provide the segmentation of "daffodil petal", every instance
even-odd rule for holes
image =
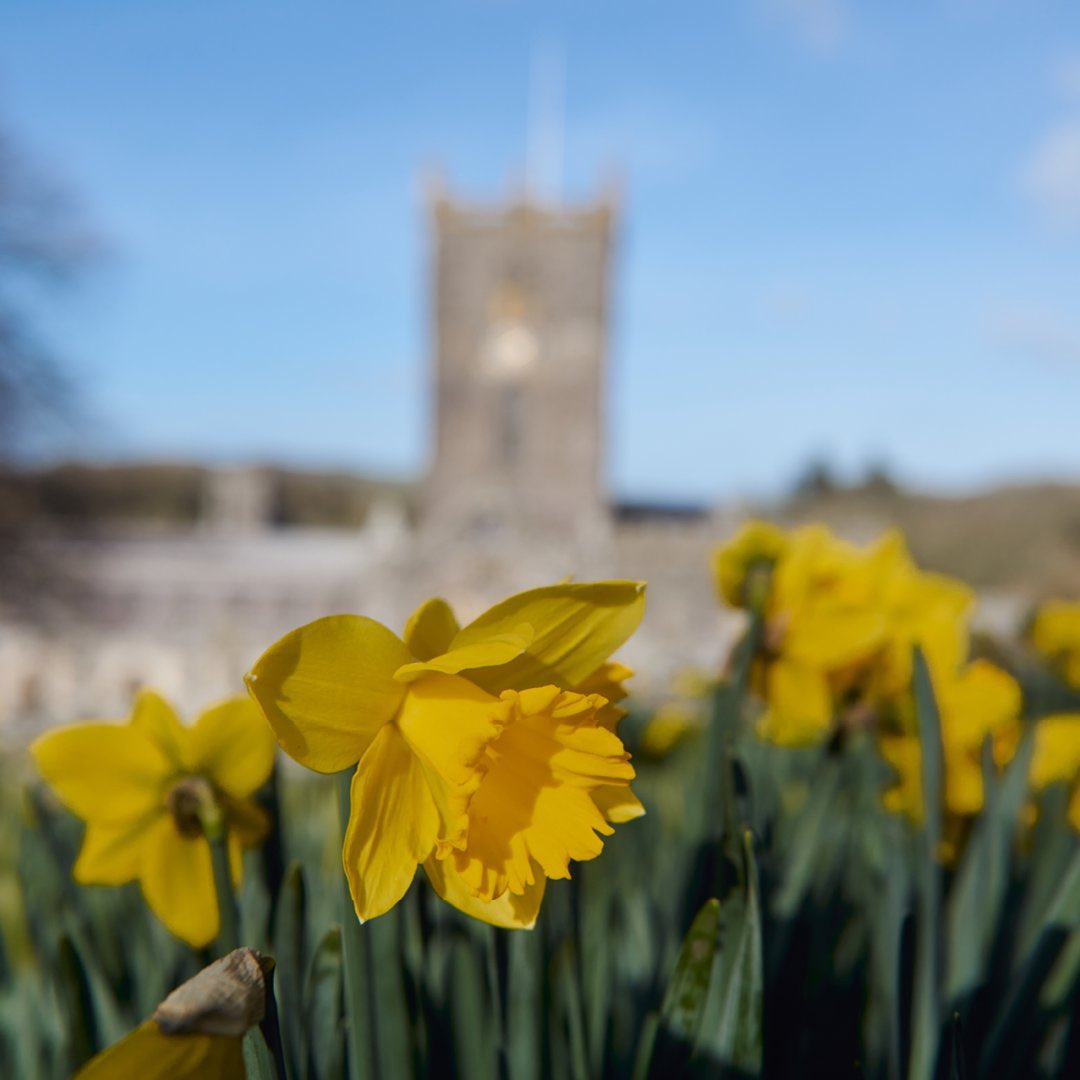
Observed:
[[[608,822],[620,824],[642,817],[646,812],[645,807],[629,787],[610,786],[598,788],[592,792],[592,800]]]
[[[597,714],[595,722],[613,732],[617,731],[619,723],[629,712],[617,704],[628,696],[623,682],[634,675],[633,669],[619,662],[609,661],[602,665],[581,683],[572,688],[577,692],[584,694],[597,694],[608,702]]]
[[[644,611],[644,583],[629,580],[579,584],[567,583],[526,591],[494,606],[460,631],[452,643],[455,650],[515,633],[522,624],[530,626],[534,637],[524,654],[498,666],[474,669],[469,677],[492,693],[531,686],[555,685],[568,690],[586,679],[635,632]]]
[[[395,724],[387,724],[378,732],[358,766],[351,785],[349,822],[343,844],[343,862],[357,914],[365,920],[385,913],[403,897],[412,881],[417,867],[434,849],[439,827],[439,815],[422,766]]]
[[[469,786],[480,780],[477,768],[486,747],[498,734],[506,720],[509,707],[503,702],[460,676],[434,674],[411,683],[395,725],[414,752],[427,759],[448,782],[456,786]]]
[[[243,845],[237,833],[230,831],[227,836],[227,852],[229,861],[230,875],[234,888],[238,888],[242,884],[243,874]]]
[[[634,772],[618,736],[595,725],[595,712],[602,699],[561,692],[555,686],[506,695],[514,714],[490,749],[490,764],[470,803],[467,847],[448,856],[472,893],[485,900],[492,900],[508,889],[520,895],[535,882],[536,863],[549,878],[568,878],[570,860],[588,860],[601,853],[603,836],[614,832],[590,796],[597,788],[628,783]]]
[[[984,802],[984,789],[981,763],[977,753],[945,753],[945,805],[951,813],[959,815],[975,815],[982,809]]]
[[[182,767],[183,747],[187,732],[170,703],[155,691],[146,689],[138,693],[133,706],[130,725],[144,734],[161,749],[176,768]]]
[[[770,664],[766,677],[768,708],[759,721],[759,733],[766,739],[781,745],[810,745],[821,741],[827,734],[833,721],[831,697],[827,681],[823,673],[815,667],[783,659]]]
[[[163,751],[142,732],[128,725],[89,723],[59,728],[39,736],[29,749],[40,773],[66,807],[79,817],[87,821],[118,822],[140,819],[160,804],[165,783],[173,772],[173,766]]]
[[[972,662],[960,671],[952,671],[948,678],[938,680],[936,685],[941,711],[942,738],[946,750],[970,750],[978,760],[978,753],[986,736],[1000,732],[1017,722],[1021,711],[1022,696],[1019,684],[1013,677],[987,660],[981,659]]]
[[[79,884],[120,885],[138,878],[147,837],[157,818],[154,812],[142,818],[116,823],[88,822],[79,853],[73,868],[73,877]]]
[[[269,830],[270,820],[267,814],[250,798],[236,798],[226,795],[222,800],[226,815],[227,825],[230,835],[236,835],[243,845],[250,846],[258,843],[263,840]]]
[[[893,785],[885,791],[882,798],[883,804],[890,812],[904,815],[915,821],[921,821],[923,816],[923,800],[921,766],[921,748],[918,738],[911,736],[887,736],[879,740],[879,751],[883,759],[894,767],[897,774]]]
[[[127,1035],[91,1059],[75,1075],[74,1080],[126,1080],[137,1076],[141,1080],[240,1080],[246,1075],[241,1037],[228,1035],[187,1034],[169,1035],[162,1032],[155,1021],[147,1020]]]
[[[284,751],[300,763],[318,772],[337,772],[358,762],[379,729],[394,716],[406,688],[392,677],[395,671],[412,659],[403,642],[381,624],[361,616],[343,615],[322,618],[291,632],[264,653],[246,678],[250,692],[262,709]]]
[[[414,662],[404,665],[395,672],[395,678],[406,683],[426,674],[455,674],[468,670],[503,665],[522,655],[527,649],[532,636],[530,628],[522,627],[522,633],[500,635],[482,642],[453,649],[428,661]]]
[[[450,650],[452,640],[460,628],[456,618],[449,604],[441,598],[433,598],[423,603],[407,620],[404,630],[404,641],[410,653],[421,661],[429,660]]]
[[[185,838],[179,834],[168,816],[162,816],[155,823],[149,834],[145,848],[140,880],[143,895],[149,907],[171,933],[195,948],[202,948],[212,942],[218,932],[219,922],[209,843],[203,836]]]
[[[232,796],[239,798],[249,795],[266,782],[272,770],[276,746],[273,733],[255,702],[245,697],[233,697],[203,712],[188,733],[184,765],[189,771],[209,777],[218,788]]]
[[[845,666],[870,657],[885,641],[888,628],[885,614],[878,610],[862,610],[838,603],[818,603],[794,615],[783,639],[782,651],[784,655],[799,663],[827,670]]]
[[[428,857],[423,866],[433,888],[441,898],[469,916],[498,927],[509,929],[531,929],[535,924],[543,900],[547,878],[541,873],[535,874],[533,883],[520,895],[507,891],[492,900],[482,900],[474,895],[451,864],[451,860]]]
[[[1080,832],[1080,788],[1076,788],[1072,793],[1067,812],[1067,816],[1074,829]]]
[[[1035,731],[1035,744],[1030,770],[1031,784],[1037,791],[1057,782],[1072,782],[1080,773],[1080,714],[1067,714],[1063,713],[1047,716],[1038,721]]]
[[[609,703],[614,703],[622,700],[628,695],[623,683],[634,675],[634,670],[623,663],[616,661],[607,661],[601,665],[584,680],[573,688],[576,692],[584,694],[595,693],[605,698]]]
[[[395,723],[423,767],[428,785],[436,804],[441,824],[438,839],[441,851],[446,845],[462,847],[468,826],[467,807],[469,798],[480,782],[485,749],[498,734],[508,715],[508,706],[465,679],[454,675],[429,675],[412,683]]]

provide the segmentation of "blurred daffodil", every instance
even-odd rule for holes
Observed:
[[[796,528],[780,543],[773,527],[752,523],[728,546],[713,558],[721,593],[745,592],[732,569],[741,566],[748,575],[758,563],[739,551],[761,529],[760,547],[772,553],[767,592],[757,608],[762,618],[762,637],[751,679],[765,703],[758,730],[765,739],[784,745],[807,745],[822,741],[838,726],[870,726],[910,685],[912,646],[920,644],[933,671],[948,675],[965,659],[967,648],[966,614],[973,601],[972,593],[958,582],[919,570],[909,556],[901,534],[893,529],[865,549],[852,545],[818,524]],[[720,574],[726,565],[730,576],[726,584]]]
[[[1030,630],[1031,641],[1037,651],[1045,657],[1071,687],[1080,688],[1080,602],[1051,601],[1042,605],[1037,611]]]
[[[182,725],[172,707],[158,694],[146,690],[137,696],[128,723],[84,723],[49,731],[32,744],[31,753],[39,771],[61,802],[87,825],[73,873],[76,881],[85,884],[119,885],[137,879],[147,904],[171,932],[194,947],[206,946],[218,934],[219,922],[210,850],[202,828],[209,814],[226,830],[233,881],[241,880],[241,846],[260,842],[269,823],[250,797],[271,775],[275,749],[273,737],[254,704],[244,697],[229,699],[204,711],[190,727]]]
[[[650,758],[663,759],[686,739],[702,730],[703,722],[701,702],[673,701],[660,705],[646,723],[641,735],[640,744],[642,752]]]
[[[975,660],[949,678],[935,680],[935,692],[939,709],[944,771],[943,811],[946,852],[955,851],[968,821],[982,810],[985,802],[982,748],[989,739],[994,764],[1000,768],[1012,758],[1020,736],[1021,689],[1013,677],[986,660]],[[884,805],[891,811],[921,822],[925,813],[922,783],[922,748],[917,734],[885,734],[878,740],[882,756],[896,771],[895,783],[883,794]]]
[[[1030,774],[1033,789],[1039,793],[1054,784],[1065,784],[1069,786],[1070,796],[1068,807],[1068,817],[1074,828],[1080,831],[1080,714],[1054,714],[1040,719],[1035,730],[1035,742]]]
[[[329,616],[295,630],[265,652],[247,677],[249,687],[286,752],[303,765],[328,774],[356,766],[351,785],[351,808],[342,859],[358,916],[365,919],[384,913],[403,897],[420,863],[440,896],[469,914],[500,926],[527,927],[534,923],[548,878],[569,877],[569,861],[595,858],[612,824],[644,812],[627,786],[635,772],[614,729],[622,713],[614,704],[630,669],[609,663],[609,656],[635,631],[643,612],[644,586],[638,582],[613,581],[590,584],[561,584],[512,596],[461,628],[445,600],[428,600],[408,619],[403,640],[374,620],[354,615]]]
[[[729,542],[716,549],[713,556],[712,565],[717,592],[726,603],[735,608],[752,608],[763,602],[768,593],[768,579],[773,568],[787,547],[788,539],[783,530],[765,521],[752,520],[743,524]]]

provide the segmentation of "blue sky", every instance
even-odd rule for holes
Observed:
[[[532,57],[561,54],[565,64],[563,191],[583,196],[617,171],[625,192],[616,271],[607,445],[609,486],[622,495],[709,498],[780,491],[808,457],[823,457],[853,474],[874,460],[919,487],[960,489],[1025,477],[1080,477],[1080,7],[1061,0],[959,0],[871,6],[839,0],[733,0],[729,3],[359,3],[192,0],[0,0],[0,116],[45,168],[64,178],[109,246],[109,256],[80,292],[44,307],[44,327],[82,385],[92,425],[52,453],[276,461],[408,475],[422,471],[427,455],[427,271],[421,175],[437,165],[461,193],[499,199],[525,168]]]

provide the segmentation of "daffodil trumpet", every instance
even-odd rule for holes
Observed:
[[[499,926],[524,929],[534,924],[548,878],[568,878],[570,861],[596,858],[614,827],[645,812],[628,787],[635,773],[616,730],[627,669],[608,658],[635,631],[644,610],[644,585],[637,581],[553,585],[512,596],[462,628],[444,600],[426,601],[407,622],[403,639],[373,620],[357,615],[331,616],[300,627],[269,648],[246,676],[248,685],[285,752],[305,766],[329,774],[352,768],[343,863],[356,913],[363,920],[385,913],[403,897],[421,864],[437,894],[467,914]]]

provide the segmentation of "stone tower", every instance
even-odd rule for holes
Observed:
[[[465,205],[441,193],[433,198],[435,452],[424,503],[424,526],[431,535],[495,541],[521,534],[583,540],[608,521],[601,483],[602,415],[610,258],[615,212],[614,200],[605,197],[592,204],[572,207],[542,206],[523,198],[500,206]]]

